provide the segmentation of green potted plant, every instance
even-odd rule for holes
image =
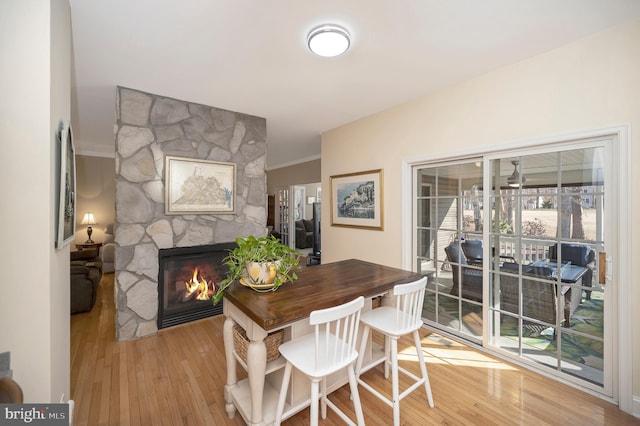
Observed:
[[[283,244],[273,236],[261,237],[248,236],[236,239],[237,247],[229,251],[228,255],[223,261],[228,267],[227,277],[219,283],[218,289],[212,298],[213,305],[219,303],[223,296],[224,291],[235,281],[239,280],[241,284],[258,291],[274,291],[284,283],[288,281],[293,282],[297,277],[295,272],[299,267],[300,252]]]

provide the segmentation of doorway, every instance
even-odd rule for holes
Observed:
[[[301,251],[305,257],[312,256],[315,263],[319,262],[321,242],[320,224],[321,184],[322,183],[298,184],[277,188],[275,199],[275,230],[284,243]]]
[[[612,274],[605,275],[603,258],[611,271],[619,268],[613,255],[619,243],[614,218],[619,217],[618,179],[612,168],[612,160],[617,152],[617,137],[586,138],[507,152],[493,152],[449,160],[443,159],[412,165],[412,268],[429,278],[423,313],[425,324],[541,371],[593,390],[609,398],[614,398],[614,374],[618,369],[616,349],[619,343],[613,330],[618,301]]]

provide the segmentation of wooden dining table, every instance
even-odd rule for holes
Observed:
[[[229,418],[234,418],[237,408],[248,425],[271,424],[274,420],[281,376],[276,373],[285,365],[281,357],[267,364],[267,352],[264,340],[270,332],[285,329],[284,339],[289,340],[310,332],[308,317],[312,311],[342,304],[361,296],[365,297],[365,311],[371,309],[372,299],[386,294],[397,284],[412,281],[421,278],[418,273],[355,259],[351,259],[333,263],[304,267],[297,272],[298,279],[291,283],[286,283],[273,292],[259,293],[236,282],[224,293],[223,312],[226,317],[224,325],[224,338],[227,372],[227,380],[224,391],[225,408]],[[237,323],[243,328],[249,341],[246,353],[246,363],[239,357],[234,349],[233,328]],[[247,370],[248,378],[238,382],[236,368],[238,363]],[[299,393],[293,384],[290,399],[300,399]],[[342,381],[338,379],[334,385],[341,385]]]

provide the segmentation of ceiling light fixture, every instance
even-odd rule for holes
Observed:
[[[512,174],[507,178],[507,182],[510,187],[517,188],[521,186],[526,180],[525,176],[523,174],[520,181],[520,174],[518,170],[519,161],[518,160],[514,160],[510,162],[514,165],[514,170]]]
[[[325,24],[314,28],[309,33],[307,39],[308,46],[311,51],[319,56],[328,57],[332,57],[340,55],[346,52],[350,46],[350,35],[347,30],[337,25],[331,24]]]

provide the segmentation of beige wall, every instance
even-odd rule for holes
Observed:
[[[70,385],[69,324],[69,247],[59,250],[54,249],[55,231],[56,131],[61,120],[70,121],[71,29],[69,4],[67,0],[0,1],[0,61],[3,71],[0,88],[3,95],[0,101],[0,128],[3,138],[0,148],[0,178],[3,183],[0,228],[0,255],[3,267],[3,280],[0,291],[0,352],[10,351],[13,376],[23,389],[26,402],[58,402],[63,394],[68,398]]]
[[[410,158],[460,153],[522,140],[626,124],[640,128],[640,20],[607,31],[516,64],[508,66],[398,107],[327,132],[322,136],[322,186],[328,188],[330,175],[382,168],[384,172],[384,231],[372,231],[329,226],[329,203],[323,203],[323,263],[356,256],[369,261],[400,267],[402,242],[401,175],[402,161]],[[633,243],[630,259],[637,259],[640,252],[640,228],[635,227],[631,236]],[[639,335],[635,332],[633,365],[640,365]],[[633,212],[640,210],[640,193],[631,190]],[[640,395],[640,372],[638,368],[634,374],[634,395]],[[632,150],[633,162],[640,165],[640,150]],[[639,292],[635,291],[632,300],[633,306],[640,306]],[[633,182],[638,182],[640,175],[639,167],[633,169]],[[632,144],[640,142],[639,132],[632,132]],[[640,317],[636,308],[634,324],[640,323]]]
[[[92,239],[97,242],[104,242],[104,226],[115,223],[115,158],[84,156],[78,155],[76,159],[77,173],[76,185],[77,199],[76,235],[73,244],[84,243],[87,239],[87,226],[80,223],[84,214],[88,212],[94,212],[97,224],[93,226]]]
[[[321,176],[321,159],[311,161],[267,171],[267,193],[271,195],[275,195],[275,188],[297,184],[298,185],[314,183],[320,182]]]

